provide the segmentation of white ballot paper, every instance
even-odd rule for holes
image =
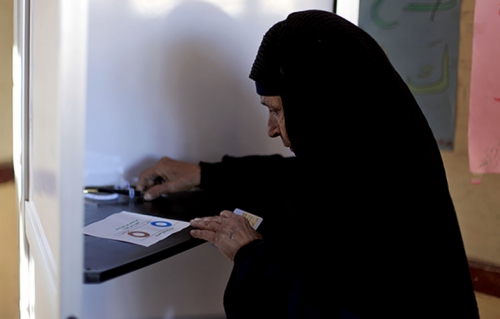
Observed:
[[[104,219],[86,226],[83,230],[84,234],[93,236],[127,242],[148,247],[189,226],[189,222],[168,219],[122,211],[122,212],[114,214]]]

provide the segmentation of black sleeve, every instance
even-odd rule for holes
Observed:
[[[263,240],[257,240],[241,248],[235,256],[234,265],[224,296],[224,308],[228,319],[263,318],[289,319],[294,318],[333,318],[338,310],[331,292],[335,287],[327,287],[321,282],[312,282],[306,273],[295,267],[293,261],[278,252],[271,242]],[[329,303],[324,301],[329,299]]]
[[[206,190],[231,192],[236,188],[242,191],[251,192],[257,188],[263,191],[275,188],[276,183],[285,184],[289,181],[293,180],[293,174],[296,164],[296,157],[284,157],[280,155],[258,156],[232,157],[227,155],[223,157],[221,162],[213,163],[200,162],[201,170],[201,179],[200,188]]]
[[[292,194],[295,182],[298,163],[296,157],[283,157],[279,155],[271,155],[269,156],[256,156],[236,157],[224,156],[221,162],[215,163],[209,163],[201,162],[201,179],[200,188],[212,194],[212,198],[217,198],[218,202],[223,203],[223,209],[233,210],[239,208],[264,218],[263,224],[259,227],[259,231],[264,235],[269,228],[274,228],[278,223],[276,211],[283,210],[283,203],[288,202],[284,199]]]

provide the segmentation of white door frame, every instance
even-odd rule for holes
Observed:
[[[50,101],[51,112],[55,113],[53,123],[57,131],[53,145],[58,165],[55,169],[57,192],[54,197],[57,204],[57,222],[44,227],[37,210],[43,208],[33,202],[33,180],[32,158],[37,155],[32,153],[33,107],[44,110],[45,104],[33,104],[33,56],[37,57],[37,53],[33,51],[33,19],[43,17],[42,13],[33,12],[35,5],[34,0],[15,0],[14,7],[13,96],[14,164],[19,216],[20,252],[20,309],[21,319],[52,319],[56,318],[69,319],[81,318],[83,277],[83,236],[81,230],[83,226],[83,177],[86,81],[88,0],[67,1],[63,0],[37,0],[38,8],[45,9],[45,4],[51,7],[52,22],[56,32],[53,36],[54,50],[57,56],[56,65],[48,70],[42,68],[42,72],[54,72],[52,87],[56,88],[55,97]],[[58,233],[58,243],[49,245],[46,235],[47,231]],[[54,259],[54,252],[59,257]],[[44,179],[37,176],[37,180]]]

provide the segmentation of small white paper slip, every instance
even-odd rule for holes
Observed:
[[[247,212],[237,208],[237,209],[234,210],[234,213],[247,219],[252,227],[256,230],[259,226],[263,220],[264,219],[260,217]]]
[[[189,226],[188,222],[162,218],[123,211],[122,212],[114,214],[104,219],[84,227],[83,233],[87,235],[132,243],[148,247]]]

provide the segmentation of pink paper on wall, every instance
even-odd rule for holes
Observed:
[[[473,45],[469,121],[469,160],[471,173],[500,173],[500,0],[476,0]]]

